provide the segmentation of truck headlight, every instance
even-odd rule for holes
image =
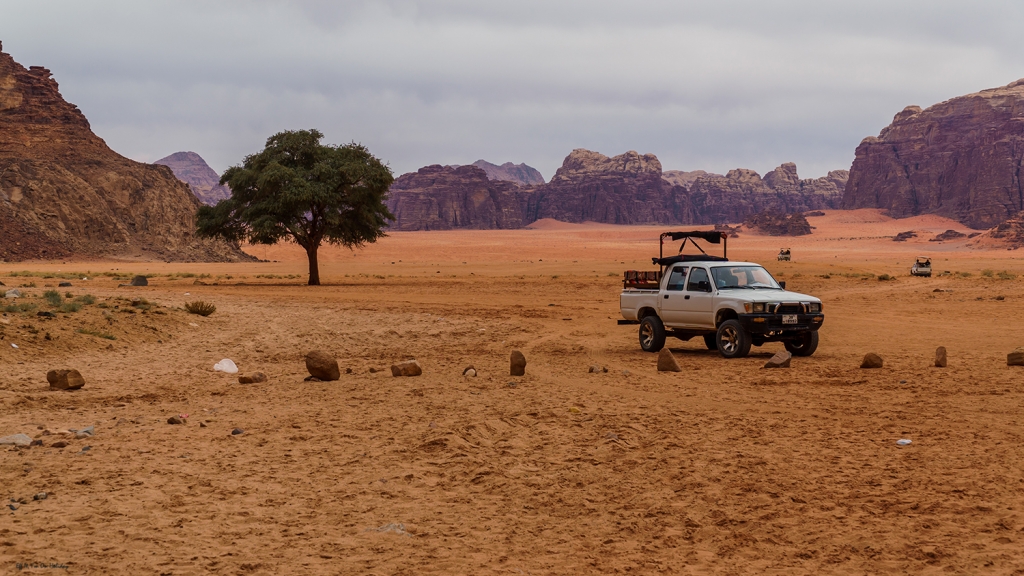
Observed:
[[[744,303],[744,308],[747,313],[763,313],[765,308],[765,303]]]
[[[812,314],[816,314],[822,312],[822,307],[821,303],[808,303],[808,313]]]

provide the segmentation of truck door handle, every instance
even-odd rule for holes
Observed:
[[[669,297],[668,293],[667,295],[666,293],[664,296],[665,299],[668,299]]]
[[[690,299],[690,295],[686,295],[685,294],[684,299]]]

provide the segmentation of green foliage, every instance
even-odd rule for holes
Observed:
[[[28,303],[19,303],[7,305],[2,308],[2,311],[6,313],[14,313],[29,312],[33,311],[37,309],[37,305]]]
[[[355,143],[339,146],[321,145],[323,134],[316,130],[283,131],[270,137],[263,151],[245,157],[242,165],[229,168],[219,181],[232,187],[232,196],[212,207],[204,206],[198,210],[196,223],[198,236],[220,237],[230,241],[247,241],[253,244],[274,244],[289,237],[306,250],[310,268],[309,285],[320,284],[316,252],[324,241],[349,247],[359,246],[383,236],[387,220],[395,219],[383,203],[393,179],[390,169],[361,145]]]
[[[81,304],[76,302],[66,302],[60,305],[60,312],[67,313],[79,312],[81,308]]]
[[[972,276],[973,275],[969,272],[957,272],[957,276],[958,275],[963,278],[968,278]]]
[[[217,310],[214,304],[196,300],[198,301],[187,302],[184,307],[187,312],[205,317],[212,314]]]
[[[888,281],[895,280],[895,278],[887,274],[882,274],[878,276],[878,280],[881,281]]]
[[[90,305],[95,304],[95,297],[91,295],[88,294],[75,298],[75,302],[85,305]]]
[[[981,272],[982,277],[992,278],[994,274],[993,270],[989,269],[986,269]]]
[[[75,331],[82,334],[95,336],[106,339],[111,340],[116,340],[116,337],[108,333],[103,332],[95,330],[83,328],[80,328]]]
[[[54,307],[58,307],[63,303],[63,298],[59,292],[55,290],[48,290],[44,292],[43,297],[50,306]]]
[[[1006,280],[1013,280],[1018,276],[1005,270],[998,273],[997,276],[999,279]]]

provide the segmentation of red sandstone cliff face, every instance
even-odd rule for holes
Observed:
[[[843,202],[843,208],[877,207],[886,209],[891,216],[900,217],[931,213],[953,218],[973,228],[989,228],[1024,210],[1024,185],[1021,181],[1021,164],[1024,159],[1024,79],[1005,86],[955,98],[924,109],[910,105],[895,116],[893,122],[876,137],[865,138],[858,147]]]
[[[454,228],[487,229],[503,229],[520,228],[525,225],[523,209],[527,193],[511,182],[488,179],[487,174],[476,166],[453,167],[433,165],[399,177],[392,185],[387,205],[396,218],[390,228],[394,230],[446,230]]]
[[[56,258],[74,255],[94,257],[141,257],[188,261],[251,259],[239,250],[220,241],[197,240],[194,236],[194,215],[199,204],[186,185],[175,178],[168,167],[138,163],[118,155],[91,131],[88,121],[78,108],[63,99],[49,71],[40,67],[24,68],[6,53],[0,52],[0,259]]]
[[[189,185],[193,193],[203,204],[214,205],[220,201],[229,198],[231,194],[230,188],[219,184],[220,177],[206,162],[198,153],[190,152],[177,152],[154,162],[154,164],[167,166],[171,169],[175,177]]]
[[[848,173],[840,170],[818,179],[799,179],[795,164],[784,164],[762,178],[753,170],[737,169],[724,176],[699,171],[663,173],[659,160],[653,155],[631,151],[611,158],[593,151],[577,149],[566,157],[562,166],[546,185],[526,186],[486,180],[486,175],[459,168],[432,166],[399,178],[392,187],[390,205],[397,218],[391,229],[404,230],[424,230],[458,228],[514,228],[546,217],[573,223],[589,221],[619,224],[713,224],[742,222],[747,216],[767,211],[789,213],[838,207]]]
[[[518,164],[507,162],[499,166],[481,159],[471,164],[484,170],[489,179],[506,181],[526,186],[544,184],[544,179],[540,172],[524,163]]]

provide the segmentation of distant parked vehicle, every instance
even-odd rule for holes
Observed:
[[[791,250],[788,248],[784,248],[780,250],[780,251],[777,257],[778,261],[791,261]]]
[[[911,269],[911,275],[916,276],[931,277],[932,273],[930,258],[924,257],[918,257]]]

